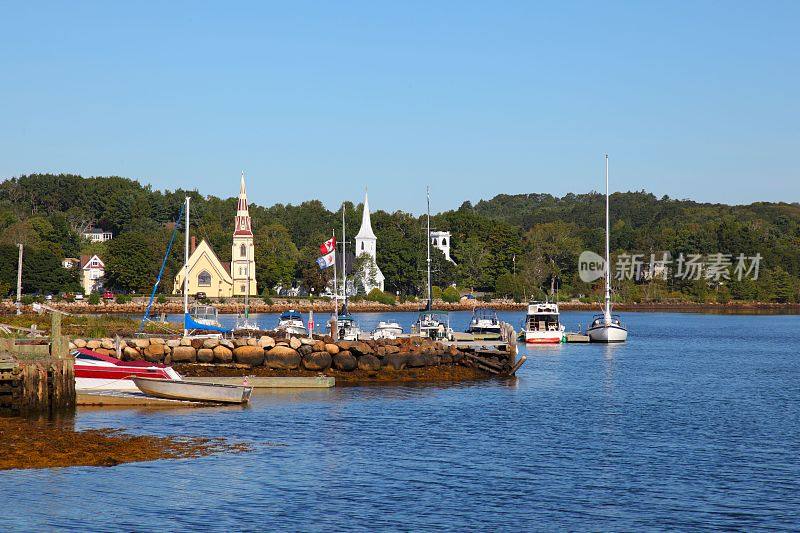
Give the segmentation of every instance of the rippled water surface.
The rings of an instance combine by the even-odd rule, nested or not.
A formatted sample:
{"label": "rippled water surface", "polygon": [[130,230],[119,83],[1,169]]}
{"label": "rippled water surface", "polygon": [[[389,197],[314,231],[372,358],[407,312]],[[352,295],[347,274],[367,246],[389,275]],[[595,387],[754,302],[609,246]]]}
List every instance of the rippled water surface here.
{"label": "rippled water surface", "polygon": [[[253,452],[185,460],[131,464],[114,467],[0,472],[0,490],[6,503],[2,529],[238,530],[267,529],[308,530],[354,529],[537,530],[623,530],[800,528],[800,366],[797,339],[800,316],[736,316],[689,314],[626,313],[632,336],[625,346],[567,345],[528,348],[528,360],[515,380],[492,380],[463,384],[344,387],[327,390],[255,393],[250,407],[171,410],[79,410],[76,428],[121,427],[133,432],[230,437],[255,443]],[[568,327],[588,323],[588,313],[563,313]],[[470,315],[454,312],[453,325],[462,330]],[[368,330],[382,315],[357,315]],[[503,317],[517,325],[522,315],[503,312]],[[276,317],[262,314],[257,318],[269,327]],[[410,314],[396,314],[406,326],[414,319]]]}

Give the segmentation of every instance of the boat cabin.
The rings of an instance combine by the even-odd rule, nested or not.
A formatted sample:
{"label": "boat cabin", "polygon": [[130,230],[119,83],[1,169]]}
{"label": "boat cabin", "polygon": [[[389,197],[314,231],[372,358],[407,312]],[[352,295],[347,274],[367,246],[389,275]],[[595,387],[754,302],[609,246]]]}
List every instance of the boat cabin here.
{"label": "boat cabin", "polygon": [[525,330],[530,331],[559,331],[560,329],[558,305],[554,303],[544,302],[533,302],[529,304],[526,319]]}

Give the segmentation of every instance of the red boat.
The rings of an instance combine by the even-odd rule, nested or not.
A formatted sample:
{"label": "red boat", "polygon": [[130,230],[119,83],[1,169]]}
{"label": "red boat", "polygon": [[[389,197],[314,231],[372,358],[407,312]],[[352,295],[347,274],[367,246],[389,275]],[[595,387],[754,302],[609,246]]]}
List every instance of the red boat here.
{"label": "red boat", "polygon": [[169,366],[163,364],[144,361],[124,361],[84,348],[74,350],[75,362],[74,369],[76,381],[76,390],[118,390],[139,391],[131,377],[143,377],[156,379],[181,380],[181,376]]}

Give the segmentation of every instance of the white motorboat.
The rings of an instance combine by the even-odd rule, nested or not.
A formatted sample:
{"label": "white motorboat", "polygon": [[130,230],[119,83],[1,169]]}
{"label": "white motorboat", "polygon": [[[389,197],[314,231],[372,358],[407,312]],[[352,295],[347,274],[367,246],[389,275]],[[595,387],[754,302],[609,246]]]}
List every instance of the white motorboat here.
{"label": "white motorboat", "polygon": [[486,309],[475,309],[469,325],[466,332],[472,334],[474,339],[483,340],[499,340],[502,335],[502,326],[500,321],[497,316],[496,312]]}
{"label": "white motorboat", "polygon": [[392,321],[389,322],[385,321],[380,321],[373,332],[373,339],[377,340],[380,339],[395,339],[402,335],[403,333],[402,327],[396,322]]}
{"label": "white motorboat", "polygon": [[279,318],[279,322],[276,331],[283,332],[288,336],[307,336],[308,334],[307,328],[303,322],[301,314],[295,310],[289,310],[282,313]]}
{"label": "white motorboat", "polygon": [[337,335],[338,340],[349,341],[359,341],[362,333],[358,325],[349,313],[337,316],[336,324],[338,336]]}
{"label": "white motorboat", "polygon": [[555,303],[533,301],[528,306],[526,317],[522,332],[520,336],[526,343],[535,344],[552,344],[562,342],[564,335],[565,328],[560,322],[559,306]]}
{"label": "white motorboat", "polygon": [[150,396],[169,399],[205,402],[242,404],[248,402],[253,388],[248,385],[232,385],[179,380],[156,379],[141,377],[133,377],[132,380],[142,393]]}
{"label": "white motorboat", "polygon": [[605,160],[606,194],[606,219],[605,260],[605,290],[604,309],[602,315],[596,315],[587,330],[587,334],[592,342],[612,343],[613,342],[624,342],[627,340],[628,332],[621,321],[620,317],[611,313],[610,259],[609,243],[610,237],[609,204],[608,156],[606,153]]}

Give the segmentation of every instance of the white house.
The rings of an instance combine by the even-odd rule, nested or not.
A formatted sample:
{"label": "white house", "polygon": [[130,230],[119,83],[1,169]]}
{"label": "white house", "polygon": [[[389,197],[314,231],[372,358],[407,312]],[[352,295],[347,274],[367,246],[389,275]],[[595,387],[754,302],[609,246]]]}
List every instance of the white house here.
{"label": "white house", "polygon": [[109,231],[105,231],[101,229],[90,228],[90,229],[83,233],[82,232],[82,237],[92,242],[103,242],[113,239],[113,234]]}
{"label": "white house", "polygon": [[99,291],[102,287],[102,279],[105,273],[104,264],[100,258],[96,255],[91,256],[85,255],[81,257],[80,266],[82,272],[81,279],[82,286],[86,295]]}
{"label": "white house", "polygon": [[80,259],[76,258],[65,258],[62,260],[62,264],[63,268],[67,269],[71,269],[79,265],[80,263]]}
{"label": "white house", "polygon": [[369,206],[367,193],[365,191],[365,197],[362,216],[362,224],[360,230],[355,238],[355,254],[357,258],[366,253],[371,259],[371,263],[370,268],[373,268],[372,276],[373,280],[368,280],[365,272],[359,273],[366,292],[368,293],[375,288],[379,288],[383,292],[385,284],[385,278],[376,262],[377,238],[372,230]]}

